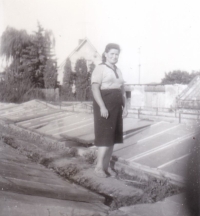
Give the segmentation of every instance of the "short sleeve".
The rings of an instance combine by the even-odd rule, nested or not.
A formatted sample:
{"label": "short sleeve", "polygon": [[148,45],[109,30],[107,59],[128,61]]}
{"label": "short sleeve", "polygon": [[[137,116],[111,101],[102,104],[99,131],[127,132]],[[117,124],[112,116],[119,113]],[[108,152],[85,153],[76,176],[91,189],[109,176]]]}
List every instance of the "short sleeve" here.
{"label": "short sleeve", "polygon": [[94,69],[94,70],[92,74],[91,81],[91,85],[93,83],[97,83],[101,85],[102,83],[103,73],[103,69],[100,65],[98,66]]}

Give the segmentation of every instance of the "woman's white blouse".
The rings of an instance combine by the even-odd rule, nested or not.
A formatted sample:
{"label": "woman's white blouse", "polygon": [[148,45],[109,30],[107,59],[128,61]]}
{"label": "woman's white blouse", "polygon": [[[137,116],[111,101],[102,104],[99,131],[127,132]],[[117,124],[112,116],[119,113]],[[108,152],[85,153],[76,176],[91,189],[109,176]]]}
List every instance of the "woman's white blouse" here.
{"label": "woman's white blouse", "polygon": [[97,65],[92,74],[91,80],[91,84],[96,83],[100,84],[100,88],[101,90],[106,89],[117,89],[121,88],[121,86],[125,83],[123,79],[121,71],[117,68],[116,71],[118,78],[116,76],[114,70],[110,68],[110,67],[105,64],[101,64],[99,65],[98,66]]}

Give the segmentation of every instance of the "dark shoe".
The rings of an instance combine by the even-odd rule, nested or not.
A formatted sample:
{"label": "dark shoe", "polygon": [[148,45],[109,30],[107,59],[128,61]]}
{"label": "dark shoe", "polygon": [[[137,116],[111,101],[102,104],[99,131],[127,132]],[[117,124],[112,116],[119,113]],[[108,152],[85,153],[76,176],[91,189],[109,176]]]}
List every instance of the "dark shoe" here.
{"label": "dark shoe", "polygon": [[116,178],[117,175],[116,172],[110,169],[108,170],[110,171],[105,171],[105,173],[106,173],[108,177]]}

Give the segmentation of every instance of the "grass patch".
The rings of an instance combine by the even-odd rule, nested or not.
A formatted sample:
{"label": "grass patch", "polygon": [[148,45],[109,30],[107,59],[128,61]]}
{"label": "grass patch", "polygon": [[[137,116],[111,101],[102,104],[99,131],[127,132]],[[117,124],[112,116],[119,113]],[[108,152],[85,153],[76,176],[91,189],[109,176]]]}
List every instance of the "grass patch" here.
{"label": "grass patch", "polygon": [[125,181],[127,185],[136,187],[143,190],[144,192],[144,194],[142,198],[142,203],[154,203],[158,201],[160,201],[167,197],[172,196],[180,193],[184,191],[183,187],[180,187],[176,185],[172,184],[168,178],[160,179],[148,175],[148,180],[141,179],[139,176],[131,176],[127,174],[122,170],[121,172],[118,172],[118,178],[121,180]]}

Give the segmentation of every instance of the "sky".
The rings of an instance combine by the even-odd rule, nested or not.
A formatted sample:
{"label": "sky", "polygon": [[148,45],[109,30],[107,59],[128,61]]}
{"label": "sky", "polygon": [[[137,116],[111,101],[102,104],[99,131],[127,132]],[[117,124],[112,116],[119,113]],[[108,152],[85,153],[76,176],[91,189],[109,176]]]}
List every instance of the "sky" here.
{"label": "sky", "polygon": [[[44,28],[52,30],[56,40],[55,52],[58,60],[58,65],[62,63],[78,44],[78,40],[87,37],[96,48],[99,53],[102,54],[106,45],[111,42],[120,44],[121,50],[118,66],[122,71],[125,81],[132,84],[159,83],[166,73],[173,70],[200,71],[200,1],[198,0],[98,0],[0,0],[0,36],[8,25],[17,29],[24,29],[31,33],[37,30],[37,21],[39,21]],[[141,65],[139,71],[139,64]],[[1,66],[5,65],[1,63]]]}

